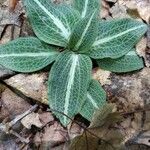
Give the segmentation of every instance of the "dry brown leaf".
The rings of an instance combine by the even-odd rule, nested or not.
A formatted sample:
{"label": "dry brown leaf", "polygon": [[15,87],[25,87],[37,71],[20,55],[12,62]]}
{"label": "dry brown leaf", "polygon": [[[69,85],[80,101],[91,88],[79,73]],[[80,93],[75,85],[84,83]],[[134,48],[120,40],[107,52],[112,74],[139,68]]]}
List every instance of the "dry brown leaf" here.
{"label": "dry brown leaf", "polygon": [[2,106],[0,112],[0,120],[2,120],[6,118],[7,117],[11,118],[9,119],[15,118],[15,116],[20,114],[23,113],[29,109],[31,105],[23,99],[22,98],[18,96],[14,93],[8,89],[6,89],[3,93],[2,91],[1,97],[1,101],[0,99]]}
{"label": "dry brown leaf", "polygon": [[102,84],[100,85],[111,84],[111,81],[109,80],[111,72],[110,71],[106,71],[98,68],[94,68],[96,69],[93,69],[93,79],[97,80]]}
{"label": "dry brown leaf", "polygon": [[52,147],[61,143],[65,143],[63,142],[67,141],[67,131],[63,129],[63,128],[58,122],[54,122],[54,124],[49,126],[49,125],[46,126],[43,131],[39,132],[37,132],[34,138],[34,142],[36,146],[40,146],[44,145],[49,147],[47,148],[52,148]]}
{"label": "dry brown leaf", "polygon": [[0,80],[5,78],[6,77],[10,76],[8,75],[13,75],[14,73],[14,72],[8,69],[7,69],[4,67],[0,65]]}
{"label": "dry brown leaf", "polygon": [[150,95],[149,88],[148,88],[150,85],[150,80],[149,76],[150,72],[150,68],[145,68],[140,71],[128,74],[120,75],[112,74],[111,79],[111,85],[105,85],[105,88],[108,93],[108,98],[111,102],[115,102],[118,107],[119,107],[118,109],[125,112],[128,111],[133,111],[137,109],[138,108],[142,108],[144,105],[145,104],[149,103],[150,99],[149,100]]}
{"label": "dry brown leaf", "polygon": [[26,126],[27,129],[31,129],[31,126],[34,125],[39,128],[41,128],[43,125],[40,120],[39,118],[39,114],[38,113],[34,113],[34,112],[30,114],[25,117],[21,120],[21,122],[25,128]]}
{"label": "dry brown leaf", "polygon": [[90,128],[94,128],[99,127],[104,125],[106,121],[106,119],[112,112],[113,114],[113,112],[115,108],[115,104],[107,104],[105,105],[101,108],[96,111],[93,116],[90,126]]}
{"label": "dry brown leaf", "polygon": [[81,135],[76,137],[72,140],[70,145],[69,150],[88,150],[86,149],[93,150],[111,150],[115,149],[116,150],[120,150],[122,146],[123,136],[119,130],[109,129],[104,127],[104,128],[99,127],[101,128],[88,129]]}
{"label": "dry brown leaf", "polygon": [[137,8],[140,15],[142,19],[146,21],[148,23],[150,23],[150,1],[148,0],[136,0]]}
{"label": "dry brown leaf", "polygon": [[114,3],[118,0],[105,0],[108,2],[114,2]]}
{"label": "dry brown leaf", "polygon": [[9,0],[7,0],[7,2],[6,0],[4,4],[3,2],[3,6],[4,6],[6,7],[1,7],[0,12],[0,25],[14,24],[15,25],[20,26],[21,24],[20,20],[18,19],[20,15],[21,15],[23,11],[23,7],[22,7],[20,2],[17,7],[15,12],[9,12],[9,7],[8,9],[9,4]]}
{"label": "dry brown leaf", "polygon": [[149,26],[147,33],[147,45],[149,49],[150,47],[150,28]]}
{"label": "dry brown leaf", "polygon": [[136,46],[136,50],[139,56],[144,57],[145,59],[146,51],[147,44],[147,40],[144,36],[138,43]]}
{"label": "dry brown leaf", "polygon": [[110,10],[111,13],[113,18],[128,18],[131,17],[127,14],[127,10],[126,6],[122,5],[121,6],[118,2],[116,3],[115,4]]}
{"label": "dry brown leaf", "polygon": [[111,17],[109,15],[109,11],[110,7],[109,6],[106,2],[107,1],[102,1],[102,7],[100,13],[101,18],[106,18]]}
{"label": "dry brown leaf", "polygon": [[23,74],[19,74],[12,77],[7,80],[5,80],[8,85],[10,85],[15,88],[22,92],[23,94],[36,100],[42,103],[47,104],[48,104],[47,95],[47,89],[46,82],[48,74],[46,73],[41,73],[37,74],[29,74],[31,75]]}
{"label": "dry brown leaf", "polygon": [[73,122],[71,123],[67,126],[68,128],[68,132],[70,139],[76,138],[75,137],[83,132],[83,130],[81,126],[80,126],[76,123]]}
{"label": "dry brown leaf", "polygon": [[9,0],[9,9],[13,11],[15,8],[19,0]]}
{"label": "dry brown leaf", "polygon": [[45,126],[45,125],[54,121],[54,119],[53,115],[49,112],[41,112],[43,113],[39,113],[39,119],[43,126]]}
{"label": "dry brown leaf", "polygon": [[87,149],[92,150],[96,150],[98,148],[99,144],[99,139],[95,137],[94,137],[88,133],[86,132],[84,132],[83,135],[75,137],[72,141],[70,146],[69,149],[70,150],[89,150]]}
{"label": "dry brown leaf", "polygon": [[125,6],[130,9],[136,9],[137,8],[136,1],[137,0],[118,0],[118,4],[124,6]]}
{"label": "dry brown leaf", "polygon": [[130,140],[130,143],[136,144],[149,146],[150,148],[150,131],[142,131],[140,132]]}

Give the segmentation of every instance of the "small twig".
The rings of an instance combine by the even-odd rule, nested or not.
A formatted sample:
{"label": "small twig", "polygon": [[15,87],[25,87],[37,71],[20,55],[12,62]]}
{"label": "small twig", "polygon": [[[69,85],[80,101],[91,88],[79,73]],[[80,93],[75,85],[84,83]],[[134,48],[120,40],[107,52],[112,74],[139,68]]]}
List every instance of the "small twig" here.
{"label": "small twig", "polygon": [[20,120],[26,116],[34,111],[35,111],[35,109],[39,106],[36,104],[33,106],[28,110],[22,114],[17,116],[15,116],[17,117],[8,124],[11,126],[15,125],[19,120]]}
{"label": "small twig", "polygon": [[73,122],[80,126],[80,127],[84,129],[85,132],[87,132],[93,136],[108,144],[109,145],[115,150],[115,148],[112,144],[105,140],[99,137],[92,132],[88,130],[89,129],[80,124],[76,121],[71,118],[62,112],[61,112],[57,110],[51,109],[51,111],[54,111],[59,113],[63,115],[69,119]]}
{"label": "small twig", "polygon": [[133,111],[127,112],[122,112],[121,115],[126,116],[126,115],[130,115],[136,113],[140,113],[146,111],[150,111],[150,108],[146,108],[144,109],[145,108]]}
{"label": "small twig", "polygon": [[86,146],[87,150],[89,150],[88,139],[86,132],[85,130],[85,132],[86,144]]}
{"label": "small twig", "polygon": [[12,128],[12,126],[13,126],[20,120],[32,112],[36,110],[35,109],[39,106],[36,104],[33,106],[28,110],[22,114],[17,116],[11,121],[5,124],[1,123],[0,126],[0,130],[6,133],[7,135],[9,132],[10,128]]}
{"label": "small twig", "polygon": [[19,138],[22,143],[24,143],[28,144],[29,143],[29,139],[26,139],[22,137],[16,132],[12,130],[11,129],[9,133]]}

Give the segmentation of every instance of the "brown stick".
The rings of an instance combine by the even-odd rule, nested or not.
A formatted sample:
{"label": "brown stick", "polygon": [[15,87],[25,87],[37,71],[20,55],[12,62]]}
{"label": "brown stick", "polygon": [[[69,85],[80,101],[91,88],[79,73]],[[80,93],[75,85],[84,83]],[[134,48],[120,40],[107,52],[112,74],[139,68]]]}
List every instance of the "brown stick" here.
{"label": "brown stick", "polygon": [[9,133],[10,129],[11,128],[20,120],[26,116],[34,111],[35,111],[35,109],[39,106],[36,104],[33,106],[28,110],[22,114],[17,116],[11,121],[4,124],[2,123],[0,123],[0,130],[6,133],[7,135]]}

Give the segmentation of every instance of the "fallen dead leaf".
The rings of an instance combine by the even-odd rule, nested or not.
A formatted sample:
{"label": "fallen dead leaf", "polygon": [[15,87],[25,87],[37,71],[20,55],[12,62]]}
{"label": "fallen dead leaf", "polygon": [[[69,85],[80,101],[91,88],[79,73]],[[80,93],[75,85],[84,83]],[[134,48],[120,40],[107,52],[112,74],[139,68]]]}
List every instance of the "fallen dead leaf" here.
{"label": "fallen dead leaf", "polygon": [[73,122],[69,124],[68,129],[69,138],[71,139],[75,138],[75,137],[83,132],[83,131],[82,127],[77,124]]}
{"label": "fallen dead leaf", "polygon": [[134,144],[145,145],[150,147],[150,138],[149,134],[150,136],[150,131],[142,131],[140,132],[129,141]]}
{"label": "fallen dead leaf", "polygon": [[100,85],[111,84],[111,82],[109,78],[110,78],[111,71],[110,73],[110,71],[106,71],[98,68],[94,68],[96,69],[93,69],[93,79],[97,80],[102,84]]}
{"label": "fallen dead leaf", "polygon": [[106,2],[107,1],[102,1],[102,8],[100,12],[101,19],[102,18],[109,18],[110,16],[109,15],[109,11],[110,7],[109,6]]}
{"label": "fallen dead leaf", "polygon": [[27,129],[31,129],[31,126],[34,125],[39,128],[41,128],[43,125],[40,120],[39,115],[38,113],[34,113],[34,112],[30,114],[25,117],[21,120],[21,122],[25,128],[26,126]]}
{"label": "fallen dead leaf", "polygon": [[49,123],[53,121],[54,121],[54,117],[53,116],[50,112],[41,112],[43,113],[39,113],[39,119],[43,126],[44,126]]}
{"label": "fallen dead leaf", "polygon": [[7,80],[5,80],[8,85],[10,85],[15,88],[19,90],[25,95],[34,99],[42,103],[47,104],[48,104],[47,95],[47,88],[46,84],[48,73],[37,73],[35,74],[30,74],[32,75],[24,74],[19,74],[12,77]]}
{"label": "fallen dead leaf", "polygon": [[0,79],[2,79],[10,75],[13,75],[14,73],[14,72],[8,69],[7,69],[4,67],[0,65]]}
{"label": "fallen dead leaf", "polygon": [[146,58],[145,57],[147,44],[147,40],[144,36],[138,43],[136,46],[136,50],[139,56]]}
{"label": "fallen dead leaf", "polygon": [[17,4],[19,0],[9,0],[9,8],[11,11],[15,11],[13,10],[15,9]]}
{"label": "fallen dead leaf", "polygon": [[128,18],[131,17],[127,14],[127,10],[126,6],[122,5],[120,5],[117,1],[114,6],[110,9],[110,13],[111,13],[113,18]]}
{"label": "fallen dead leaf", "polygon": [[63,128],[58,122],[54,122],[54,124],[49,126],[49,125],[46,126],[43,131],[39,132],[37,132],[34,138],[34,140],[35,146],[39,147],[43,145],[45,145],[45,147],[51,148],[62,143],[66,142],[67,140],[67,131],[63,129]]}
{"label": "fallen dead leaf", "polygon": [[118,0],[105,0],[108,2],[114,2],[114,3]]}
{"label": "fallen dead leaf", "polygon": [[142,19],[146,21],[148,23],[150,23],[150,1],[148,0],[136,0],[137,8],[140,15]]}
{"label": "fallen dead leaf", "polygon": [[28,110],[31,106],[29,103],[20,97],[18,96],[14,93],[8,89],[7,89],[3,92],[2,92],[0,101],[1,101],[2,106],[0,110],[0,120],[2,120],[8,117],[8,118],[13,119],[15,116],[20,114]]}
{"label": "fallen dead leaf", "polygon": [[137,0],[118,0],[118,4],[121,5],[125,6],[130,9],[136,9],[137,8],[136,1]]}
{"label": "fallen dead leaf", "polygon": [[10,41],[14,39],[19,37],[20,33],[20,29],[21,31],[20,27],[15,26],[11,25],[8,25],[6,28],[5,33],[2,37],[2,39],[0,39],[0,44],[5,44]]}
{"label": "fallen dead leaf", "polygon": [[4,6],[6,7],[1,7],[0,12],[0,25],[14,24],[15,25],[20,26],[21,24],[20,19],[19,21],[19,16],[21,15],[23,11],[23,6],[22,8],[21,3],[18,4],[16,10],[14,12],[10,12],[8,8],[9,4],[9,0],[7,0],[7,2],[6,0],[4,4],[3,2],[3,6]]}
{"label": "fallen dead leaf", "polygon": [[149,49],[150,47],[150,28],[149,26],[147,33],[147,45]]}

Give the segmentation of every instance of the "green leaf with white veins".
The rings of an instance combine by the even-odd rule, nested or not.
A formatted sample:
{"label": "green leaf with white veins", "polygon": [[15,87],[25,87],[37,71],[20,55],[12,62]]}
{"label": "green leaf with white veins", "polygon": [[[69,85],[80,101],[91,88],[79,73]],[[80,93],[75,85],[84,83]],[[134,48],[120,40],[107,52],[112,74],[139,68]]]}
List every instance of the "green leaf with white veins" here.
{"label": "green leaf with white veins", "polygon": [[79,21],[76,25],[70,37],[69,43],[68,47],[73,51],[77,51],[81,53],[82,53],[89,50],[96,38],[97,34],[98,24],[96,15],[96,11],[94,11],[94,13],[90,16],[84,18]]}
{"label": "green leaf with white veins", "polygon": [[136,54],[135,50],[133,50],[127,53],[127,54],[120,58],[116,59],[104,58],[106,59],[97,60],[99,67],[105,70],[108,70],[114,72],[128,72],[140,69],[144,67],[144,64],[142,58],[141,58]]}
{"label": "green leaf with white veins", "polygon": [[91,120],[96,109],[98,109],[104,105],[106,104],[106,93],[102,87],[101,87],[99,82],[95,80],[92,80],[89,87],[87,94],[87,97],[83,106],[81,109],[80,114],[88,120],[91,121]]}
{"label": "green leaf with white veins", "polygon": [[69,7],[62,5],[57,6],[49,1],[50,0],[25,0],[24,3],[25,7],[26,5],[27,14],[29,18],[33,29],[38,38],[49,44],[55,45],[59,46],[64,47],[67,45],[71,31],[75,23],[78,21],[79,17],[79,13],[68,6]]}
{"label": "green leaf with white veins", "polygon": [[12,70],[20,72],[33,72],[41,69],[53,62],[59,53],[59,52],[55,50],[57,49],[46,44],[41,42],[39,39],[33,37],[29,37],[27,38],[19,38],[4,45],[1,45],[0,48],[0,64]]}
{"label": "green leaf with white veins", "polygon": [[100,4],[100,0],[73,0],[72,5],[75,9],[79,11],[82,18],[86,17],[87,16],[96,9],[98,14],[99,12]]}
{"label": "green leaf with white veins", "polygon": [[83,104],[86,97],[86,93],[90,82],[91,76],[92,63],[89,57],[85,55],[77,54],[74,53],[69,51],[64,51],[66,52],[63,52],[59,55],[50,72],[48,84],[48,90],[49,104],[54,113],[60,120],[63,125],[66,126],[71,120],[66,117],[65,115],[69,116],[71,118],[75,116],[79,111],[79,110]]}
{"label": "green leaf with white veins", "polygon": [[95,59],[110,58],[118,58],[124,55],[129,52],[140,39],[147,29],[147,27],[144,23],[136,21],[132,19],[118,19],[120,20],[104,21],[99,22],[99,29],[98,35],[92,47],[92,48],[88,53],[89,56]]}

